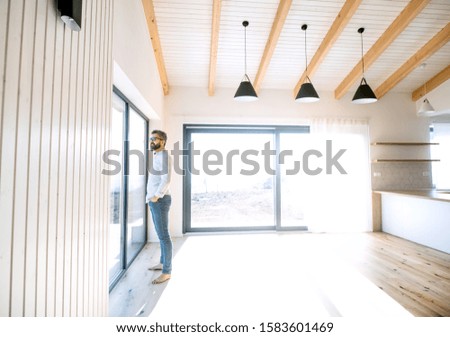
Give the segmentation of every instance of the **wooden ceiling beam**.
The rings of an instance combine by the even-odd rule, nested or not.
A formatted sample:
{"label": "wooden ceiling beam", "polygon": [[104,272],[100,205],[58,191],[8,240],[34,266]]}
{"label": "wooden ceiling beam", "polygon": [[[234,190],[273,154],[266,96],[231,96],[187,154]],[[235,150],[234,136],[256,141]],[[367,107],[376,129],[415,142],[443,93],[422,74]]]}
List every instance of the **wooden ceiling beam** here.
{"label": "wooden ceiling beam", "polygon": [[448,65],[448,66],[436,75],[421,86],[413,91],[412,96],[412,100],[415,101],[419,100],[421,98],[434,89],[438,87],[443,83],[450,79],[450,65]]}
{"label": "wooden ceiling beam", "polygon": [[382,97],[393,88],[402,80],[407,76],[418,66],[429,57],[445,45],[450,39],[450,22],[447,25],[410,58],[374,91],[378,99]]}
{"label": "wooden ceiling beam", "polygon": [[258,92],[265,76],[266,72],[271,60],[272,56],[277,44],[279,36],[283,27],[292,2],[292,0],[280,0],[276,15],[274,20],[270,34],[266,44],[265,48],[259,67],[257,74],[255,78],[254,85],[255,91]]}
{"label": "wooden ceiling beam", "polygon": [[154,10],[153,0],[142,0],[142,3],[144,10],[146,18],[148,30],[149,31],[154,53],[159,73],[164,95],[168,95],[169,91],[169,87],[165,65],[159,36],[156,18]]}
{"label": "wooden ceiling beam", "polygon": [[[364,56],[364,64],[366,69],[369,68],[388,47],[404,30],[409,24],[426,6],[431,0],[411,0],[409,3],[392,23]],[[358,63],[339,85],[335,91],[335,98],[339,99],[343,97],[354,83],[359,80],[362,74],[362,65],[360,60]]]}
{"label": "wooden ceiling beam", "polygon": [[211,37],[210,56],[209,77],[208,92],[209,96],[213,96],[215,91],[215,83],[217,60],[218,45],[219,35],[220,22],[221,6],[221,0],[214,0],[213,3],[212,26]]}
{"label": "wooden ceiling beam", "polygon": [[[347,24],[356,11],[360,4],[362,0],[347,0],[343,6],[316,52],[308,66],[308,76],[312,76],[312,74],[316,71],[331,48],[337,39],[340,35]],[[304,71],[295,87],[294,92],[294,97],[296,96],[301,86],[305,80],[307,75],[305,71]]]}

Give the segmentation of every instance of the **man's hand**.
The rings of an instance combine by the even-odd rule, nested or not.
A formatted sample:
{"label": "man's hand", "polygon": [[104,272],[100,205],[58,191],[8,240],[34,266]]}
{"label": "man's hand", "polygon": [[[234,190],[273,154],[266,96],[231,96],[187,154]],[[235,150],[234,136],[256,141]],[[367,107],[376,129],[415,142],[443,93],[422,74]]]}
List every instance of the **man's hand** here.
{"label": "man's hand", "polygon": [[155,196],[150,199],[152,203],[153,202],[157,202],[159,198],[160,197]]}

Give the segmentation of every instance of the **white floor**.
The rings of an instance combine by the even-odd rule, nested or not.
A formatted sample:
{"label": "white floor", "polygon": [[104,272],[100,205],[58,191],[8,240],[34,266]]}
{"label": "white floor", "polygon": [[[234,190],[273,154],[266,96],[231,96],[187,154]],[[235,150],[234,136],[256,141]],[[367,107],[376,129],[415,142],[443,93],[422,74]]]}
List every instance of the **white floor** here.
{"label": "white floor", "polygon": [[340,255],[335,243],[345,244],[348,236],[348,244],[364,244],[364,234],[354,234],[347,236],[331,235],[299,233],[265,233],[259,234],[209,235],[191,236],[175,240],[176,254],[174,259],[172,279],[164,285],[151,286],[151,279],[157,276],[145,268],[159,260],[159,247],[155,244],[148,245],[110,295],[110,316],[149,316],[155,320],[192,320],[200,317],[204,320],[228,319],[226,320],[247,319],[275,321],[297,320],[301,317],[394,317],[410,317],[410,313],[362,275],[346,261],[345,257]]}

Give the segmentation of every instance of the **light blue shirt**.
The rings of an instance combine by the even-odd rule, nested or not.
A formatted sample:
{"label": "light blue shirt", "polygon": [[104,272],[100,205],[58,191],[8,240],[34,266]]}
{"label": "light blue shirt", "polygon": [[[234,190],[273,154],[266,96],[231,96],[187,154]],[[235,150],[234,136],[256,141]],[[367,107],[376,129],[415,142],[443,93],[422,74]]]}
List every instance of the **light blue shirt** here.
{"label": "light blue shirt", "polygon": [[169,155],[167,150],[162,150],[164,151],[155,152],[152,158],[149,158],[149,173],[148,177],[147,186],[146,203],[150,202],[150,199],[156,196],[161,198],[165,195],[169,195],[170,193],[169,186],[171,178],[172,164],[172,160]]}

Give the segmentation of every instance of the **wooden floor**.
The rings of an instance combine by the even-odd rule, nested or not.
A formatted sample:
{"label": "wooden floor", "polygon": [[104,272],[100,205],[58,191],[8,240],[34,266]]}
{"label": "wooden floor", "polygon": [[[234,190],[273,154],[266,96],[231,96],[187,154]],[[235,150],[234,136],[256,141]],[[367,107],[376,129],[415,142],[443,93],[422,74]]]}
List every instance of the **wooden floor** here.
{"label": "wooden floor", "polygon": [[[146,269],[158,260],[159,249],[157,244],[148,244],[110,295],[110,316],[148,316],[153,312],[165,313],[164,307],[174,316],[176,307],[183,312],[194,309],[190,301],[195,301],[210,312],[217,303],[232,305],[236,298],[246,297],[255,303],[255,307],[239,305],[242,310],[252,310],[263,305],[274,307],[280,312],[280,307],[286,304],[298,311],[310,312],[317,306],[316,313],[331,316],[352,316],[373,310],[380,313],[380,306],[386,306],[386,313],[409,313],[415,316],[450,316],[450,255],[383,233],[331,234],[288,233],[269,233],[265,234],[241,234],[233,235],[189,236],[175,240],[175,254],[173,278],[166,285],[152,286],[150,280],[157,275]],[[199,301],[198,293],[204,294],[205,299]],[[262,304],[257,303],[261,297],[266,299]],[[202,278],[197,277],[206,271]]]}
{"label": "wooden floor", "polygon": [[450,255],[385,233],[372,233],[366,235],[369,239],[366,246],[352,247],[342,247],[348,258],[358,269],[362,273],[380,288],[415,316],[427,317],[431,316],[439,316],[450,317]]}

